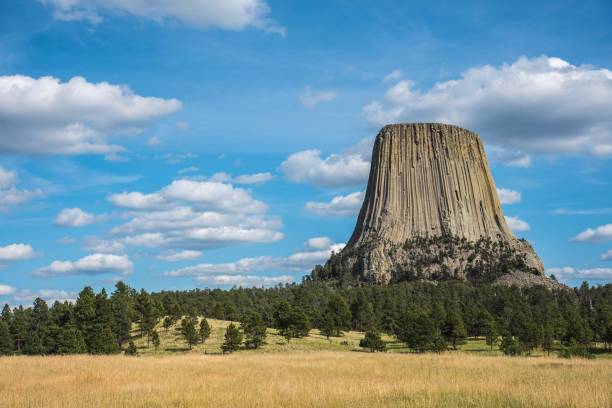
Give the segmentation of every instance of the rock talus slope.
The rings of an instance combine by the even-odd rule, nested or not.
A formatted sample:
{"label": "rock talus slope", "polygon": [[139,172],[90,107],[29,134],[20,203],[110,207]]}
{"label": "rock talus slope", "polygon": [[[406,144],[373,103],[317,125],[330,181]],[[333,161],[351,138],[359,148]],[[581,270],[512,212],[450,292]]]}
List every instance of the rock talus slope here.
{"label": "rock talus slope", "polygon": [[[340,262],[355,275],[381,284],[392,281],[399,270],[410,264],[411,254],[406,242],[416,237],[436,237],[451,236],[467,242],[480,242],[489,241],[501,243],[524,258],[524,264],[531,273],[543,275],[543,265],[533,249],[526,241],[515,238],[505,221],[482,143],[477,134],[456,126],[435,123],[391,124],[381,129],[375,141],[367,190],[356,227],[346,247],[340,255]],[[440,256],[437,266],[431,263],[422,270],[425,278],[442,268],[449,273],[463,277],[475,255],[463,257],[452,250],[454,256]],[[433,253],[438,246],[428,241],[427,245],[435,247]]]}

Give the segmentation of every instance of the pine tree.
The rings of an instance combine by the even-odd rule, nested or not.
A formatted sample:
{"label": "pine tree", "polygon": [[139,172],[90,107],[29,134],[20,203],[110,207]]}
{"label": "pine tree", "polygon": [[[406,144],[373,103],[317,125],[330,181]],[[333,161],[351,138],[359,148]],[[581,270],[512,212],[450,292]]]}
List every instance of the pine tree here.
{"label": "pine tree", "polygon": [[423,352],[429,350],[431,347],[433,342],[438,334],[433,319],[428,315],[421,312],[417,312],[415,313],[406,313],[400,320],[400,322],[396,336],[399,340],[405,343],[412,349],[418,352]]}
{"label": "pine tree", "polygon": [[452,310],[447,313],[446,318],[442,326],[442,335],[448,342],[452,344],[454,350],[456,350],[458,344],[464,344],[467,337],[467,332],[465,328],[464,323],[460,315],[457,310]]}
{"label": "pine tree", "polygon": [[77,327],[81,332],[85,340],[88,352],[91,352],[91,344],[94,339],[94,327],[96,320],[96,295],[91,287],[85,287],[79,294],[74,307],[75,322]]}
{"label": "pine tree", "polygon": [[288,302],[284,301],[277,305],[274,314],[274,319],[276,327],[279,329],[279,334],[287,339],[288,343],[291,338],[295,338],[304,337],[308,335],[310,328],[309,322],[306,316],[302,310],[298,308],[293,308]]}
{"label": "pine tree", "polygon": [[138,354],[137,349],[133,341],[131,340],[130,340],[127,348],[125,351],[125,355],[134,356],[135,356]]}
{"label": "pine tree", "polygon": [[330,298],[326,307],[323,320],[331,327],[331,336],[338,337],[342,336],[342,330],[350,330],[351,314],[346,302],[340,295],[334,293]]}
{"label": "pine tree", "polygon": [[0,319],[7,324],[9,328],[13,318],[13,314],[8,304],[4,304],[2,311],[0,315]]}
{"label": "pine tree", "polygon": [[492,352],[494,345],[496,345],[498,340],[499,334],[496,321],[493,317],[489,314],[485,321],[484,319],[482,330],[485,337],[486,343],[490,348]]}
{"label": "pine tree", "polygon": [[554,345],[555,330],[554,326],[551,322],[547,322],[542,329],[542,340],[541,345],[543,350],[549,355]]}
{"label": "pine tree", "polygon": [[375,331],[367,331],[364,338],[360,340],[359,347],[369,348],[370,352],[382,351],[386,351],[386,343],[382,339],[380,333]]}
{"label": "pine tree", "polygon": [[199,337],[195,327],[195,323],[194,318],[190,317],[184,317],[181,323],[181,333],[189,347],[190,351],[193,345],[197,343]]}
{"label": "pine tree", "polygon": [[241,321],[241,328],[245,337],[245,347],[256,349],[264,344],[267,335],[266,331],[266,327],[260,314],[254,311],[247,312]]}
{"label": "pine tree", "polygon": [[28,319],[26,310],[21,306],[13,310],[13,319],[10,326],[11,335],[15,343],[15,347],[14,348],[18,353],[22,352],[25,340],[28,336]]}
{"label": "pine tree", "polygon": [[155,349],[157,350],[160,344],[160,338],[158,332],[155,330],[153,330],[151,334],[151,342],[152,342]]}
{"label": "pine tree", "polygon": [[372,303],[368,300],[363,292],[358,292],[357,298],[355,300],[351,305],[350,309],[352,317],[352,327],[356,330],[361,331],[365,331],[376,328],[376,319]]}
{"label": "pine tree", "polygon": [[163,323],[163,327],[166,332],[168,332],[169,328],[173,325],[173,321],[171,317],[169,316],[168,316],[164,318]]}
{"label": "pine tree", "polygon": [[232,323],[230,323],[226,330],[224,341],[221,347],[224,353],[231,353],[237,350],[240,346],[242,342],[243,336],[239,329]]}
{"label": "pine tree", "polygon": [[113,325],[118,345],[121,347],[124,342],[130,339],[130,334],[132,327],[132,323],[134,319],[134,291],[121,281],[119,281],[115,286],[115,290],[110,297],[113,316]]}
{"label": "pine tree", "polygon": [[82,334],[72,323],[68,325],[60,328],[60,330],[57,341],[57,353],[62,354],[79,354],[86,353],[87,351],[86,343]]}
{"label": "pine tree", "polygon": [[0,355],[9,355],[13,354],[13,340],[10,332],[9,325],[2,319],[0,322]]}
{"label": "pine tree", "polygon": [[211,333],[211,328],[205,317],[204,316],[200,322],[199,333],[199,334],[201,342],[203,343],[210,337]]}
{"label": "pine tree", "polygon": [[42,298],[36,298],[30,313],[29,320],[29,330],[32,335],[26,338],[27,352],[29,354],[46,354],[54,348],[54,340],[50,334],[51,317],[47,303]]}

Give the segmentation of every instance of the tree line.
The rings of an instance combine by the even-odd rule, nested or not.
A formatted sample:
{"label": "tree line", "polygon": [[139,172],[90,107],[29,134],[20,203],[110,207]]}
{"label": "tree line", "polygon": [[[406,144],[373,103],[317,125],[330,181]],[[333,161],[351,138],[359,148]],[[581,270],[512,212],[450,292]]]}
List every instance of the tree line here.
{"label": "tree line", "polygon": [[415,351],[443,351],[449,348],[456,348],[472,336],[484,337],[491,348],[496,347],[511,355],[527,354],[537,347],[549,352],[560,345],[566,355],[586,354],[596,345],[607,348],[612,344],[612,285],[589,286],[586,282],[576,289],[551,291],[543,287],[523,288],[473,284],[459,281],[429,282],[404,282],[386,286],[361,284],[351,285],[306,280],[302,283],[268,288],[201,289],[152,293],[143,290],[137,291],[119,281],[110,296],[104,289],[97,293],[89,286],[83,289],[74,303],[56,302],[49,306],[40,297],[28,308],[3,306],[0,322],[0,354],[73,354],[77,353],[108,354],[123,352],[133,354],[137,351],[132,341],[135,335],[145,338],[148,344],[159,346],[159,329],[167,330],[180,321],[180,331],[189,347],[210,337],[210,328],[204,317],[240,322],[239,326],[231,324],[226,333],[224,351],[231,352],[241,347],[256,348],[265,343],[266,327],[275,327],[286,340],[307,336],[311,329],[317,329],[326,337],[336,337],[348,330],[366,331],[362,346],[373,350],[385,350],[380,333],[388,333]]}

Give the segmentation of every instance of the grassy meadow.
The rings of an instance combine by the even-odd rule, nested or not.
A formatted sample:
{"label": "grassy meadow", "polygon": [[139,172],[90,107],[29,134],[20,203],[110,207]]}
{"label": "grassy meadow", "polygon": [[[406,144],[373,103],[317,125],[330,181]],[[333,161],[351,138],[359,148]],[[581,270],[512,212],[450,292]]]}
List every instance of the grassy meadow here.
{"label": "grassy meadow", "polygon": [[612,404],[612,362],[608,360],[564,360],[556,358],[521,358],[478,356],[463,353],[433,354],[416,354],[366,353],[323,351],[319,352],[257,353],[237,353],[230,355],[206,355],[193,353],[144,357],[96,356],[9,357],[0,359],[0,407],[304,407],[596,407],[609,408]]}
{"label": "grassy meadow", "polygon": [[401,343],[390,343],[388,353],[355,352],[364,333],[348,332],[343,337],[327,339],[314,330],[305,338],[287,341],[272,329],[268,331],[267,343],[261,350],[245,350],[229,355],[219,355],[227,321],[208,319],[212,329],[211,337],[203,344],[198,344],[190,350],[179,334],[178,325],[167,330],[158,327],[161,342],[157,350],[134,330],[139,357],[86,355],[35,357],[17,356],[0,358],[0,407],[304,407],[612,407],[612,360],[604,358],[593,360],[575,359],[569,360],[535,354],[531,357],[514,357],[495,356],[482,340],[471,340],[459,350],[441,354],[410,354]]}

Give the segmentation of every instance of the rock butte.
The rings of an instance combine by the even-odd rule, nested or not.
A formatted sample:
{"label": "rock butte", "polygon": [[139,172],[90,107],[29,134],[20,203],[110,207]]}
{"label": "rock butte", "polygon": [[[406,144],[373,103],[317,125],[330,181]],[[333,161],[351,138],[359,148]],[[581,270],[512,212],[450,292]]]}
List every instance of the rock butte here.
{"label": "rock butte", "polygon": [[393,280],[394,271],[401,259],[410,259],[410,253],[398,253],[396,249],[413,237],[451,235],[471,241],[488,238],[494,241],[505,241],[515,250],[525,256],[526,263],[536,278],[543,277],[543,265],[530,244],[515,237],[506,223],[481,140],[476,133],[456,126],[436,123],[389,124],[381,129],[374,143],[372,162],[365,199],[360,211],[356,227],[347,245],[340,255],[343,259],[343,263],[353,270],[357,269],[361,277],[381,283],[387,283]]}

